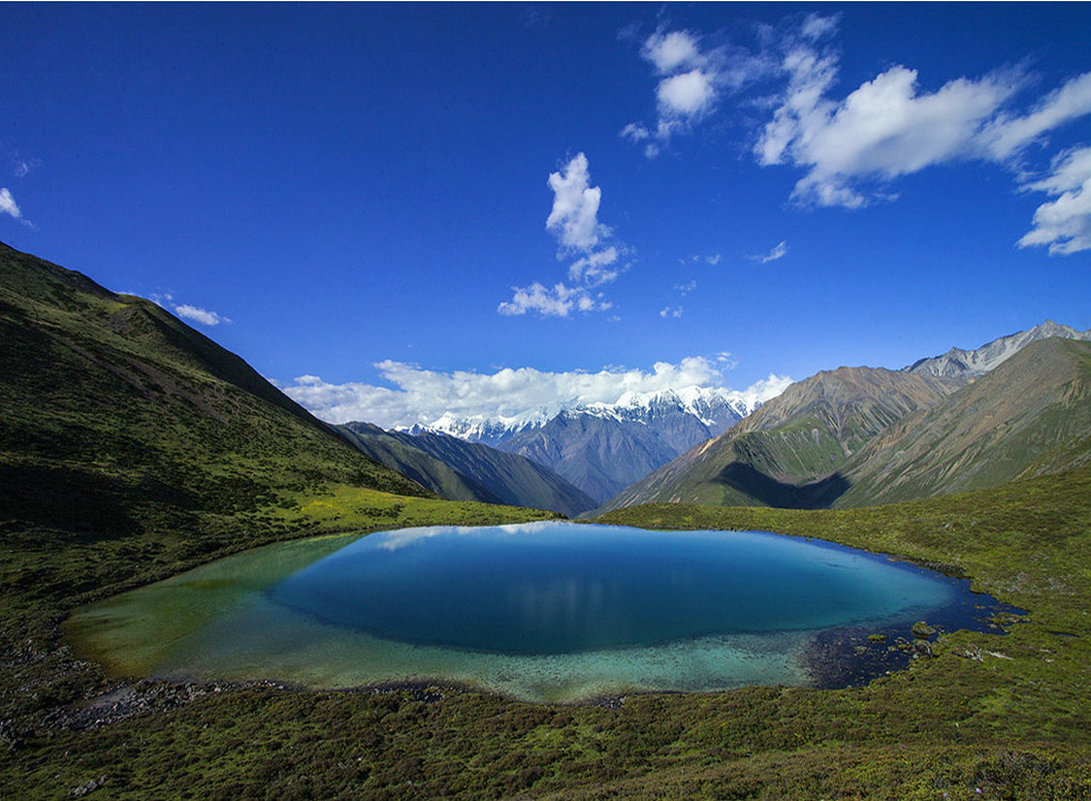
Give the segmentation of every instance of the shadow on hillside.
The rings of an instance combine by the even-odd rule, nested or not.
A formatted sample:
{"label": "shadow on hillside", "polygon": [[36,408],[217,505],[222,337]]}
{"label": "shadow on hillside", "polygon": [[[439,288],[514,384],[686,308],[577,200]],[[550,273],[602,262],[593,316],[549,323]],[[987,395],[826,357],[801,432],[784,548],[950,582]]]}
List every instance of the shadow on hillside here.
{"label": "shadow on hillside", "polygon": [[748,464],[732,463],[723,469],[713,481],[725,485],[753,498],[761,503],[772,507],[802,509],[827,509],[850,488],[851,483],[838,471],[821,480],[803,485],[797,485],[779,481],[756,470]]}

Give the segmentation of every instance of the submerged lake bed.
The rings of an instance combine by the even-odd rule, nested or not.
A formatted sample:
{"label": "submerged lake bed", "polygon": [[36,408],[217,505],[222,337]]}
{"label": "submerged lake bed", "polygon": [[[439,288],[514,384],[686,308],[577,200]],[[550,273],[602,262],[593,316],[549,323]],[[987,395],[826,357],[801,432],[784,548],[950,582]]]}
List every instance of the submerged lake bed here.
{"label": "submerged lake bed", "polygon": [[80,610],[65,625],[79,654],[105,663],[114,673],[184,680],[276,679],[316,688],[340,688],[395,683],[459,684],[530,701],[564,702],[637,692],[724,690],[747,685],[848,686],[906,665],[918,620],[937,630],[989,629],[989,617],[1014,610],[989,597],[970,592],[969,583],[878,555],[820,541],[761,532],[668,532],[609,526],[549,522],[495,527],[432,527],[281,543],[233,556]]}

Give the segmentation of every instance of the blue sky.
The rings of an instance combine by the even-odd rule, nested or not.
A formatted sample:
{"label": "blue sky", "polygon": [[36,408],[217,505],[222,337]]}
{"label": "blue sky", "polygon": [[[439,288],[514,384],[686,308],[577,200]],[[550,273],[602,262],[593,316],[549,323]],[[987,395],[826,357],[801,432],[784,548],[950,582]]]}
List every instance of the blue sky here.
{"label": "blue sky", "polygon": [[370,419],[389,426],[454,408],[470,414],[691,384],[762,390],[844,364],[898,367],[955,346],[970,347],[1047,319],[1091,329],[1091,4],[633,4],[0,5],[5,44],[0,83],[0,240],[91,276],[109,288],[156,298],[330,419]]}

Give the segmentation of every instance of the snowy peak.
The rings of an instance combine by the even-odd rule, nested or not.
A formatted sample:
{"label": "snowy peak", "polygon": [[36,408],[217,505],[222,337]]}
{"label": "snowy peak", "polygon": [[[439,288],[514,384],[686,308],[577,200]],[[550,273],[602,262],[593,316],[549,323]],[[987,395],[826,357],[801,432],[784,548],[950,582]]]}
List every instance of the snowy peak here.
{"label": "snowy peak", "polygon": [[417,435],[428,432],[445,434],[469,441],[497,447],[523,431],[538,429],[560,416],[570,419],[584,416],[615,421],[619,423],[635,423],[656,428],[673,425],[682,420],[688,420],[709,431],[708,436],[716,436],[762,405],[761,401],[736,391],[726,389],[690,386],[685,388],[642,392],[628,391],[612,403],[599,402],[585,403],[572,402],[559,404],[554,408],[544,407],[517,415],[488,417],[481,415],[460,417],[449,411],[428,425],[418,424],[403,430],[410,434]]}
{"label": "snowy peak", "polygon": [[574,407],[569,413],[580,413],[649,425],[672,417],[691,416],[705,426],[718,431],[725,430],[759,406],[760,402],[749,401],[740,393],[725,389],[691,386],[676,390],[671,389],[647,392],[626,392],[614,403],[594,403]]}
{"label": "snowy peak", "polygon": [[1091,330],[1081,332],[1069,326],[1048,320],[1026,331],[1017,332],[994,340],[974,350],[955,348],[940,356],[922,359],[903,369],[909,372],[945,377],[974,378],[992,370],[1032,342],[1051,337],[1091,341]]}
{"label": "snowy peak", "polygon": [[425,425],[417,424],[405,429],[407,433],[416,436],[427,433],[445,434],[465,441],[484,444],[493,447],[525,429],[542,427],[551,417],[546,410],[538,410],[521,416],[507,417],[500,416],[493,418],[477,415],[466,417],[459,417],[450,412],[446,412],[430,424]]}

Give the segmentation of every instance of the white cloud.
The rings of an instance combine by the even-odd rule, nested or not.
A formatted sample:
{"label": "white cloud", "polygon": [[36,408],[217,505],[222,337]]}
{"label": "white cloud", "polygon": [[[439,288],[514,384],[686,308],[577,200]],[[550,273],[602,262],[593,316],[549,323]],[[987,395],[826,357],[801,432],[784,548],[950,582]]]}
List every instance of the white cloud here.
{"label": "white cloud", "polygon": [[222,323],[229,323],[232,321],[214,311],[207,310],[187,304],[173,305],[174,312],[179,316],[186,319],[192,320],[200,324],[208,326],[215,326]]}
{"label": "white cloud", "polygon": [[951,81],[932,94],[919,91],[917,71],[897,65],[860,86],[838,104],[823,97],[835,74],[832,59],[802,50],[791,53],[785,67],[791,74],[788,94],[761,136],[755,150],[762,165],[789,162],[810,170],[797,182],[792,197],[800,202],[856,208],[866,204],[874,195],[859,186],[868,180],[886,181],[955,159],[973,157],[979,152],[976,137],[1020,86],[1013,74],[995,74],[975,81],[962,78]]}
{"label": "white cloud", "polygon": [[678,69],[700,64],[704,61],[699,51],[696,38],[687,31],[676,31],[665,33],[658,31],[646,40],[642,49],[642,56],[653,64],[659,74],[669,74]]}
{"label": "white cloud", "polygon": [[513,287],[513,299],[499,303],[497,310],[503,316],[519,316],[534,311],[544,317],[566,317],[574,311],[586,312],[607,310],[613,306],[600,295],[592,296],[592,291],[615,280],[626,268],[619,260],[628,251],[623,244],[612,240],[612,230],[597,219],[602,195],[600,187],[591,186],[588,159],[582,152],[573,157],[560,171],[549,174],[548,184],[554,193],[553,205],[545,227],[556,236],[560,248],[558,258],[574,258],[568,269],[568,279],[573,285],[558,282],[551,289],[538,280],[525,287]]}
{"label": "white cloud", "polygon": [[1044,178],[1024,185],[1023,190],[1044,192],[1057,199],[1039,206],[1034,215],[1034,228],[1017,242],[1020,247],[1048,245],[1050,255],[1066,255],[1091,249],[1091,147],[1084,147],[1060,154],[1053,161],[1051,174]]}
{"label": "white cloud", "polygon": [[688,72],[672,76],[661,81],[657,89],[657,98],[661,114],[668,119],[681,117],[686,118],[694,116],[707,109],[715,97],[715,90],[713,86],[713,76],[699,69],[695,69]]}
{"label": "white cloud", "polygon": [[569,287],[562,283],[558,283],[552,288],[548,288],[537,282],[525,287],[513,287],[513,297],[511,301],[501,302],[496,310],[501,314],[507,316],[519,316],[531,311],[537,312],[544,317],[566,317],[573,311],[587,312],[612,308],[610,303],[595,300],[584,287]]}
{"label": "white cloud", "polygon": [[[484,374],[470,371],[439,372],[400,362],[388,361],[375,364],[384,380],[393,385],[393,389],[360,383],[330,384],[315,376],[300,376],[288,385],[280,385],[284,392],[318,416],[332,424],[366,420],[386,428],[433,422],[447,412],[457,417],[512,418],[543,409],[555,414],[562,407],[596,402],[614,403],[627,392],[650,392],[694,386],[722,388],[724,364],[718,356],[712,359],[697,356],[684,358],[676,364],[657,361],[650,370],[605,368],[597,372],[550,372],[529,368],[507,368]],[[749,400],[766,400],[792,382],[786,377],[770,376],[737,394]]]}
{"label": "white cloud", "polygon": [[1001,162],[1040,138],[1042,134],[1071,120],[1091,113],[1091,71],[1073,78],[1038,102],[1032,111],[1024,116],[1000,115],[983,130],[979,139],[990,157]]}
{"label": "white cloud", "polygon": [[789,36],[781,44],[784,53],[778,70],[788,83],[775,102],[771,119],[763,126],[753,150],[759,165],[790,164],[807,170],[793,190],[792,199],[803,204],[859,208],[875,200],[896,198],[886,187],[898,177],[957,160],[985,160],[1014,167],[1029,146],[1060,125],[1091,113],[1091,72],[1075,77],[1037,102],[1025,115],[1012,108],[1016,98],[1031,82],[1021,70],[1001,69],[977,79],[959,77],[930,92],[921,88],[917,70],[898,64],[860,85],[841,100],[828,97],[839,70],[836,53],[818,49],[815,43],[834,24],[808,18],[797,38]]}
{"label": "white cloud", "polygon": [[785,256],[788,251],[788,246],[786,241],[782,241],[772,248],[768,254],[748,257],[752,260],[764,264],[780,259]]}
{"label": "white cloud", "polygon": [[690,292],[694,291],[697,286],[697,280],[691,280],[691,281],[679,284],[676,284],[674,288],[684,296]]}
{"label": "white cloud", "polygon": [[740,397],[747,401],[748,407],[752,409],[758,403],[765,403],[781,394],[794,382],[789,376],[778,376],[772,373],[764,379],[760,380],[739,393]]}
{"label": "white cloud", "polygon": [[715,355],[716,361],[721,365],[721,369],[728,370],[732,370],[736,368],[738,364],[737,358],[730,352],[726,351],[723,351]]}
{"label": "white cloud", "polygon": [[546,228],[555,234],[563,247],[580,251],[588,251],[595,247],[601,238],[609,236],[610,230],[598,221],[597,215],[601,199],[601,188],[590,186],[588,158],[581,152],[566,164],[562,171],[549,174],[548,184],[554,193],[553,207],[546,221]]}
{"label": "white cloud", "polygon": [[6,188],[0,188],[0,213],[5,213],[16,219],[22,219],[22,212],[8,189]]}
{"label": "white cloud", "polygon": [[706,263],[712,266],[716,265],[720,262],[722,257],[720,253],[717,253],[712,255],[705,258]]}
{"label": "white cloud", "polygon": [[668,306],[659,311],[659,316],[664,319],[671,318],[680,318],[683,313],[683,308],[679,306],[672,307]]}
{"label": "white cloud", "polygon": [[657,120],[652,127],[636,122],[626,125],[619,134],[624,138],[643,146],[647,158],[654,158],[676,133],[684,132],[712,110],[721,92],[737,89],[767,71],[768,67],[763,56],[756,57],[742,52],[729,52],[725,47],[702,50],[699,37],[689,31],[665,31],[661,29],[646,38],[641,50],[642,57],[652,65],[659,80],[656,86]]}
{"label": "white cloud", "polygon": [[803,37],[813,42],[818,40],[835,31],[839,24],[839,15],[828,17],[823,17],[815,13],[811,13],[803,22],[800,32]]}
{"label": "white cloud", "polygon": [[617,262],[620,254],[617,247],[611,246],[601,251],[594,252],[572,263],[569,267],[569,279],[575,281],[582,281],[589,286],[599,286],[615,279],[619,271],[606,269]]}

